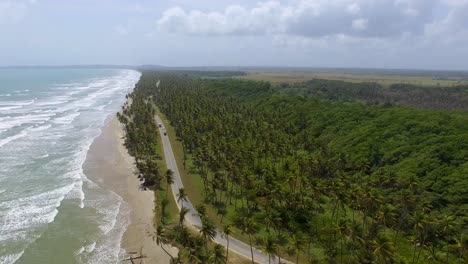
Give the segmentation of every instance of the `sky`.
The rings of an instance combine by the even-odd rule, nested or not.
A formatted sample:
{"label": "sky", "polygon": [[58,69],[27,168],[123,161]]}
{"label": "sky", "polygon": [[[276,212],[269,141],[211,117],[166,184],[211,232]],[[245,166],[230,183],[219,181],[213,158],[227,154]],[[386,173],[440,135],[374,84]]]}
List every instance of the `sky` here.
{"label": "sky", "polygon": [[121,64],[132,65],[151,64],[169,66],[262,66],[391,68],[457,70],[468,70],[468,0],[250,0],[69,0],[0,0],[0,66],[33,65]]}

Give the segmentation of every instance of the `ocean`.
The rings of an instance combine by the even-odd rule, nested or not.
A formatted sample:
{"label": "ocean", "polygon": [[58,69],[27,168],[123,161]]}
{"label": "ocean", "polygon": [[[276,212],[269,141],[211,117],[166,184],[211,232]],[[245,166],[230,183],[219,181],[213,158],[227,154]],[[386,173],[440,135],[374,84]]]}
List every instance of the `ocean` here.
{"label": "ocean", "polygon": [[0,263],[116,263],[122,253],[120,242],[125,229],[129,222],[129,208],[117,194],[102,188],[84,175],[82,167],[88,150],[93,141],[100,133],[107,120],[117,112],[125,101],[125,95],[131,91],[140,77],[140,73],[134,70],[80,69],[0,69]]}

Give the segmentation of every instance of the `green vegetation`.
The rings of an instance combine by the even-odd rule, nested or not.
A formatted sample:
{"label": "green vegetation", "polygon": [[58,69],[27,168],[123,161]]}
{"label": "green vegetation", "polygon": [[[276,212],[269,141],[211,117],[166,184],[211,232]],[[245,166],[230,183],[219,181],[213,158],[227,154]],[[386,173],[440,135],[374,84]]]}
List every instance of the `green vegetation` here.
{"label": "green vegetation", "polygon": [[[181,258],[190,259],[190,250],[197,249],[198,259],[207,260],[217,251],[206,245],[216,222],[223,222],[230,227],[228,233],[260,248],[268,254],[298,262],[353,263],[465,263],[468,259],[468,205],[468,113],[457,111],[425,110],[385,105],[363,104],[354,87],[332,98],[327,91],[338,91],[330,82],[322,94],[302,95],[307,86],[271,87],[270,83],[229,79],[206,80],[168,73],[144,72],[135,92],[144,100],[151,98],[170,121],[183,145],[185,161],[194,165],[203,182],[202,191],[208,214],[201,214],[204,220],[203,235],[194,236],[182,225],[174,224],[165,226],[166,238],[183,248]],[[218,215],[216,220],[208,213],[213,209]],[[326,85],[312,84],[322,88]]]}
{"label": "green vegetation", "polygon": [[344,81],[352,83],[358,83],[367,82],[376,83],[384,87],[387,87],[394,84],[405,84],[417,86],[440,87],[446,87],[464,85],[468,84],[468,77],[466,72],[457,73],[453,75],[449,75],[445,72],[435,72],[405,71],[397,72],[381,70],[380,71],[360,70],[352,70],[348,69],[336,70],[329,69],[325,70],[312,70],[306,71],[284,69],[280,71],[264,72],[252,72],[240,78],[258,81],[267,81],[278,85],[283,83],[292,84],[304,82],[314,79],[333,80]]}
{"label": "green vegetation", "polygon": [[278,91],[291,95],[300,95],[304,97],[313,97],[332,100],[338,100],[353,101],[358,100],[364,102],[369,105],[394,106],[407,106],[416,108],[433,109],[461,109],[468,110],[468,85],[448,87],[427,87],[404,84],[393,84],[387,87],[383,87],[375,83],[353,83],[341,81],[315,79],[301,83],[297,83],[292,86],[284,83],[279,86]]}
{"label": "green vegetation", "polygon": [[[208,217],[201,215],[202,227],[199,233],[195,233],[183,225],[188,209],[183,207],[179,213],[175,201],[168,195],[172,195],[170,187],[174,180],[173,172],[169,170],[160,170],[166,166],[161,161],[162,151],[156,123],[154,117],[156,113],[156,108],[154,104],[143,90],[139,88],[139,83],[132,94],[127,96],[128,101],[122,108],[122,113],[117,114],[118,119],[126,128],[125,144],[130,154],[134,157],[142,184],[146,188],[152,188],[155,192],[155,196],[157,200],[156,212],[157,226],[156,231],[153,235],[155,241],[170,257],[172,263],[203,263],[226,264],[227,260],[223,246],[214,245],[210,242],[216,234],[214,225]],[[178,256],[171,255],[166,248],[167,244],[176,245],[180,250]],[[182,188],[177,195],[179,200],[186,199],[186,195]]]}

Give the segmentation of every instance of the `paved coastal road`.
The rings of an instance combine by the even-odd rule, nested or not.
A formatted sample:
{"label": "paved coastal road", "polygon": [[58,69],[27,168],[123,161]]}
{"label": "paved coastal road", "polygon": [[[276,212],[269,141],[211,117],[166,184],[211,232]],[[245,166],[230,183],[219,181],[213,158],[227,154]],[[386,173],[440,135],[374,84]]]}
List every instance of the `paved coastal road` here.
{"label": "paved coastal road", "polygon": [[[198,230],[201,226],[201,220],[197,212],[191,203],[190,200],[177,202],[177,194],[180,188],[183,188],[183,184],[179,172],[168,135],[164,135],[165,128],[163,127],[159,128],[164,151],[167,168],[172,170],[174,173],[174,184],[171,185],[174,198],[180,211],[181,207],[185,207],[191,210],[187,213],[186,220],[186,224],[192,226]],[[229,241],[229,249],[234,252],[251,260],[251,249],[249,245],[230,236]],[[253,250],[255,262],[262,263],[269,263],[268,256],[259,250],[254,248]],[[222,233],[217,230],[214,242],[223,245],[225,248],[227,244],[227,240],[221,235]],[[159,116],[155,117],[157,123],[163,123]],[[275,259],[271,258],[271,263],[279,263],[278,258]],[[292,263],[290,262],[281,260],[281,263]]]}

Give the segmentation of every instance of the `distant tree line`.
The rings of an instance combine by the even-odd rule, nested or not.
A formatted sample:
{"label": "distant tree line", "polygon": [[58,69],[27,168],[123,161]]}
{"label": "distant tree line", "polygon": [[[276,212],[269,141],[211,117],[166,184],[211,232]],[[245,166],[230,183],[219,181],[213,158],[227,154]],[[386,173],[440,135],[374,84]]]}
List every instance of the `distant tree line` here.
{"label": "distant tree line", "polygon": [[381,85],[376,83],[357,83],[334,80],[315,79],[305,82],[292,84],[284,83],[279,85],[280,91],[292,95],[297,95],[335,100],[348,100],[352,101],[359,100],[371,105],[392,106],[405,106],[426,109],[459,109],[468,110],[468,85],[462,85],[447,87],[429,87],[407,84],[393,84],[387,87]]}

